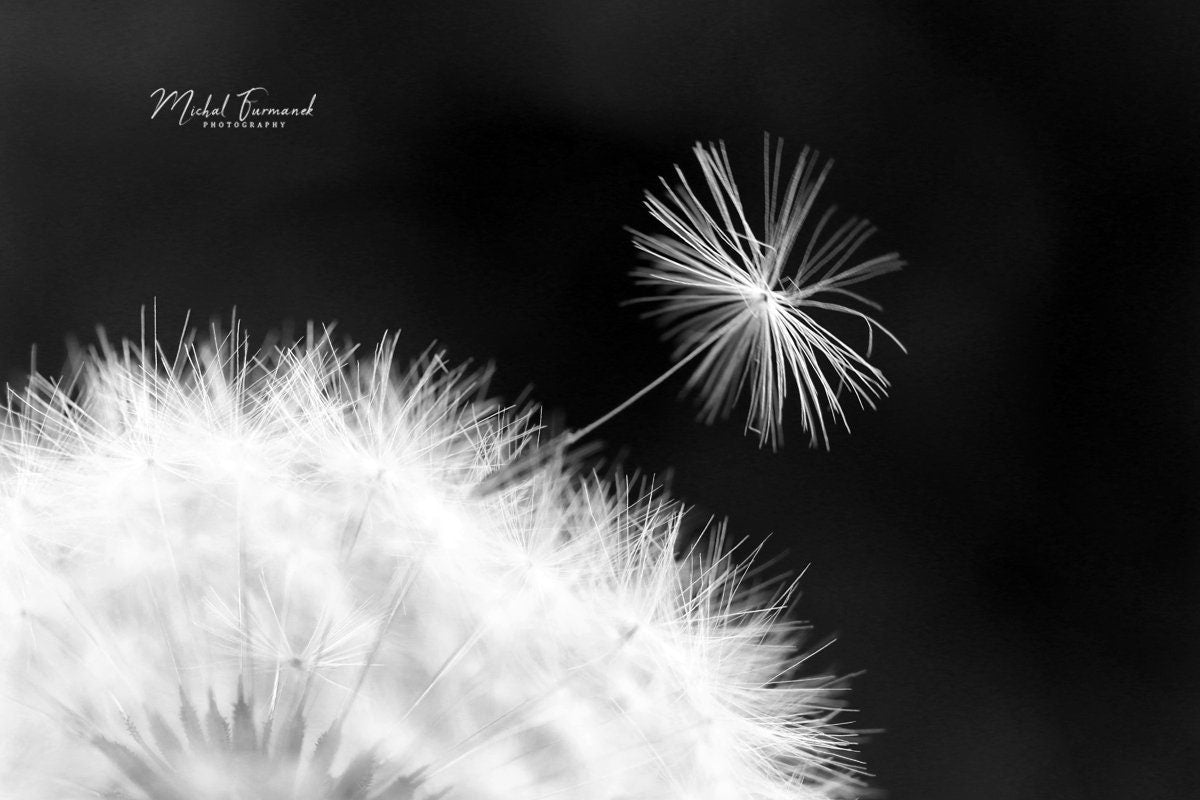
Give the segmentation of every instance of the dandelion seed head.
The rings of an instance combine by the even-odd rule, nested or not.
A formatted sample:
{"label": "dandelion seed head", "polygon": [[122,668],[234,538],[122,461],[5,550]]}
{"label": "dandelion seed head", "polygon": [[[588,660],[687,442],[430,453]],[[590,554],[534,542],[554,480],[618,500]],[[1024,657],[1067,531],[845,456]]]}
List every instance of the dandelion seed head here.
{"label": "dandelion seed head", "polygon": [[[163,345],[105,342],[82,360],[80,381],[67,385],[39,378],[9,400],[0,431],[0,794],[22,798],[160,800],[432,800],[436,798],[683,798],[702,800],[849,797],[862,788],[848,733],[835,722],[837,682],[798,676],[800,637],[780,612],[788,592],[758,588],[715,533],[709,547],[684,542],[681,508],[658,490],[586,476],[552,458],[488,493],[474,489],[537,439],[534,413],[485,399],[482,379],[429,351],[407,368],[398,367],[391,338],[371,357],[334,344],[329,332],[255,352],[237,327],[231,333],[189,338],[169,358]],[[782,302],[777,289],[759,287],[745,296],[767,310]]]}
{"label": "dandelion seed head", "polygon": [[[641,299],[657,307],[648,313],[667,324],[665,336],[675,342],[675,360],[698,359],[686,387],[700,396],[700,418],[710,423],[729,414],[744,392],[750,393],[746,430],[758,433],[760,445],[780,443],[784,400],[793,391],[800,407],[801,424],[813,445],[829,445],[829,426],[846,423],[843,402],[846,397],[871,408],[889,385],[882,372],[868,361],[875,332],[900,343],[867,312],[879,308],[849,286],[900,268],[903,263],[895,252],[860,261],[856,253],[875,231],[865,220],[852,219],[831,230],[832,209],[814,220],[813,205],[828,173],[829,164],[818,169],[818,155],[805,148],[789,180],[781,184],[782,142],[772,151],[769,137],[764,144],[764,217],[761,229],[750,223],[723,144],[694,146],[709,197],[702,199],[679,168],[675,187],[664,179],[662,197],[647,191],[646,207],[666,233],[634,233],[634,244],[651,262],[633,271],[640,282],[658,293]],[[866,326],[867,348],[862,354],[836,334],[821,317],[849,317]]]}

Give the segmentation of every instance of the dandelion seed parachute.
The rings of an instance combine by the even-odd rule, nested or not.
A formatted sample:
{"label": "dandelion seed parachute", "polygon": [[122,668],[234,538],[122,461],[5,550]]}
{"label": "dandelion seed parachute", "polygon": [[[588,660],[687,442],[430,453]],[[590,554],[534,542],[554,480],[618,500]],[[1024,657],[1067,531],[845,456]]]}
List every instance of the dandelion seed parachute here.
{"label": "dandelion seed parachute", "polygon": [[[831,232],[826,230],[836,209],[831,208],[809,227],[813,206],[831,165],[817,169],[817,155],[806,148],[781,194],[782,140],[772,157],[770,139],[764,140],[764,222],[761,234],[750,224],[723,144],[694,147],[711,198],[708,205],[699,198],[679,168],[676,188],[664,181],[665,200],[647,191],[646,205],[654,219],[664,226],[666,234],[634,233],[635,245],[652,263],[634,270],[639,282],[660,292],[641,299],[659,306],[647,315],[660,317],[669,325],[665,336],[676,341],[676,365],[699,358],[687,385],[701,396],[701,418],[710,423],[728,414],[748,384],[750,395],[746,429],[758,432],[760,443],[779,444],[784,399],[791,383],[798,395],[802,425],[810,437],[810,445],[829,444],[829,424],[846,423],[841,396],[847,392],[862,406],[871,406],[887,392],[888,380],[868,359],[875,330],[904,346],[869,314],[847,303],[878,309],[877,305],[848,287],[903,267],[896,252],[856,262],[856,252],[876,230],[865,220],[851,218]],[[860,354],[813,315],[822,312],[852,316],[867,325],[867,356]],[[808,243],[799,253],[799,236],[811,226]],[[790,274],[784,272],[793,257],[796,263]]]}
{"label": "dandelion seed parachute", "polygon": [[255,353],[236,333],[184,343],[170,359],[159,344],[103,344],[83,360],[81,381],[67,386],[38,377],[9,400],[0,437],[0,796],[25,800],[103,798],[138,800],[430,800],[434,798],[689,798],[839,798],[861,790],[850,734],[835,722],[839,684],[801,675],[797,628],[782,613],[789,591],[758,587],[726,551],[682,546],[679,507],[654,491],[639,495],[627,482],[607,483],[550,463],[482,496],[472,489],[537,438],[532,409],[506,409],[485,398],[482,378],[429,353],[404,370],[394,367],[393,339],[363,361],[325,335]]}

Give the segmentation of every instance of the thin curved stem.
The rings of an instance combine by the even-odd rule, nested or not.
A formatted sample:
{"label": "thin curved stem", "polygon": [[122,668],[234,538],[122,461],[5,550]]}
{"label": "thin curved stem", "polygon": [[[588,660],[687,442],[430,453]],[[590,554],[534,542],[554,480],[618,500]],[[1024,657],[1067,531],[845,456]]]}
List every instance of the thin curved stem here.
{"label": "thin curved stem", "polygon": [[623,411],[669,378],[706,349],[709,342],[698,346],[690,353],[641,389],[605,414],[583,428],[568,433],[565,437],[565,447],[583,438]]}
{"label": "thin curved stem", "polygon": [[718,339],[715,334],[706,341],[699,344],[689,353],[653,380],[615,407],[583,428],[561,434],[546,442],[538,444],[512,462],[492,472],[475,486],[473,493],[477,495],[485,495],[496,489],[509,484],[512,480],[531,471],[548,459],[555,453],[562,454],[570,447],[622,412],[664,382],[710,347]]}

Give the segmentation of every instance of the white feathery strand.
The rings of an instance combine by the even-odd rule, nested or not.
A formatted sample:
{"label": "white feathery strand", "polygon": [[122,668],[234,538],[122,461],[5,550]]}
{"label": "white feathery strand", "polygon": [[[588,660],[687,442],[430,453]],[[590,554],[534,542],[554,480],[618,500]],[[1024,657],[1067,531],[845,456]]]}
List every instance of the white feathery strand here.
{"label": "white feathery strand", "polygon": [[[900,346],[899,341],[867,312],[846,304],[851,301],[877,311],[879,306],[847,287],[900,268],[903,263],[895,252],[858,262],[851,261],[876,230],[865,221],[851,218],[830,234],[825,231],[834,212],[832,208],[817,221],[799,258],[793,257],[831,164],[818,167],[818,154],[805,148],[781,195],[782,140],[773,151],[768,137],[764,142],[764,221],[761,235],[750,226],[724,143],[694,148],[710,196],[707,204],[698,197],[680,168],[676,188],[663,181],[663,198],[647,192],[646,207],[666,233],[633,232],[635,245],[650,261],[633,272],[639,282],[659,292],[637,300],[657,306],[646,315],[663,318],[666,338],[675,342],[676,366],[703,353],[686,385],[700,396],[700,418],[709,423],[728,415],[744,391],[750,392],[746,430],[757,432],[760,444],[780,444],[785,398],[794,388],[800,407],[801,424],[813,445],[829,446],[829,423],[846,425],[842,394],[847,393],[861,405],[873,407],[889,386],[882,372],[868,361],[877,330]],[[846,315],[865,324],[868,339],[865,357],[815,317]]]}

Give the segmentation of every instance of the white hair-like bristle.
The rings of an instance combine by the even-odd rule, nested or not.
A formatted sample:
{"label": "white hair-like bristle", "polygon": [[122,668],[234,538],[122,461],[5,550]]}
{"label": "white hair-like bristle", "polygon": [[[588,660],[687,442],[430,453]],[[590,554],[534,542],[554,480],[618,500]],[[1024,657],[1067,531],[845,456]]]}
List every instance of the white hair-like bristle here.
{"label": "white hair-like bristle", "polygon": [[[805,147],[789,179],[781,183],[782,139],[772,153],[769,137],[764,137],[764,220],[760,230],[749,222],[724,144],[694,145],[709,197],[702,201],[678,167],[675,188],[663,180],[664,200],[647,191],[646,206],[666,233],[634,233],[634,243],[652,262],[633,271],[642,285],[653,287],[657,293],[639,300],[658,306],[647,314],[667,323],[666,338],[675,341],[676,368],[698,359],[686,386],[700,395],[701,418],[710,423],[729,414],[743,393],[750,394],[746,428],[774,448],[781,442],[784,400],[790,390],[795,393],[811,446],[829,446],[829,424],[848,426],[843,407],[845,395],[872,409],[889,385],[881,370],[868,361],[876,331],[904,350],[898,339],[870,314],[880,307],[856,291],[859,283],[900,269],[904,262],[893,252],[860,261],[856,252],[876,231],[866,220],[852,218],[830,231],[833,207],[812,224],[814,204],[831,166],[817,170],[817,155]],[[863,355],[818,320],[819,315],[857,319],[865,325],[868,344]],[[811,228],[806,245],[800,237]]]}
{"label": "white hair-like bristle", "polygon": [[681,542],[681,508],[659,492],[589,477],[555,460],[481,493],[477,487],[536,443],[534,410],[504,408],[485,398],[482,378],[429,353],[404,370],[394,366],[392,339],[363,361],[325,335],[255,353],[236,332],[184,344],[169,359],[160,345],[106,344],[81,359],[79,381],[63,386],[35,376],[26,391],[10,395],[0,445],[0,796],[28,800],[99,798],[154,800],[656,799],[837,798],[861,794],[851,734],[836,724],[838,682],[800,675],[799,631],[784,613],[791,587],[757,583],[714,533],[703,548]]}

